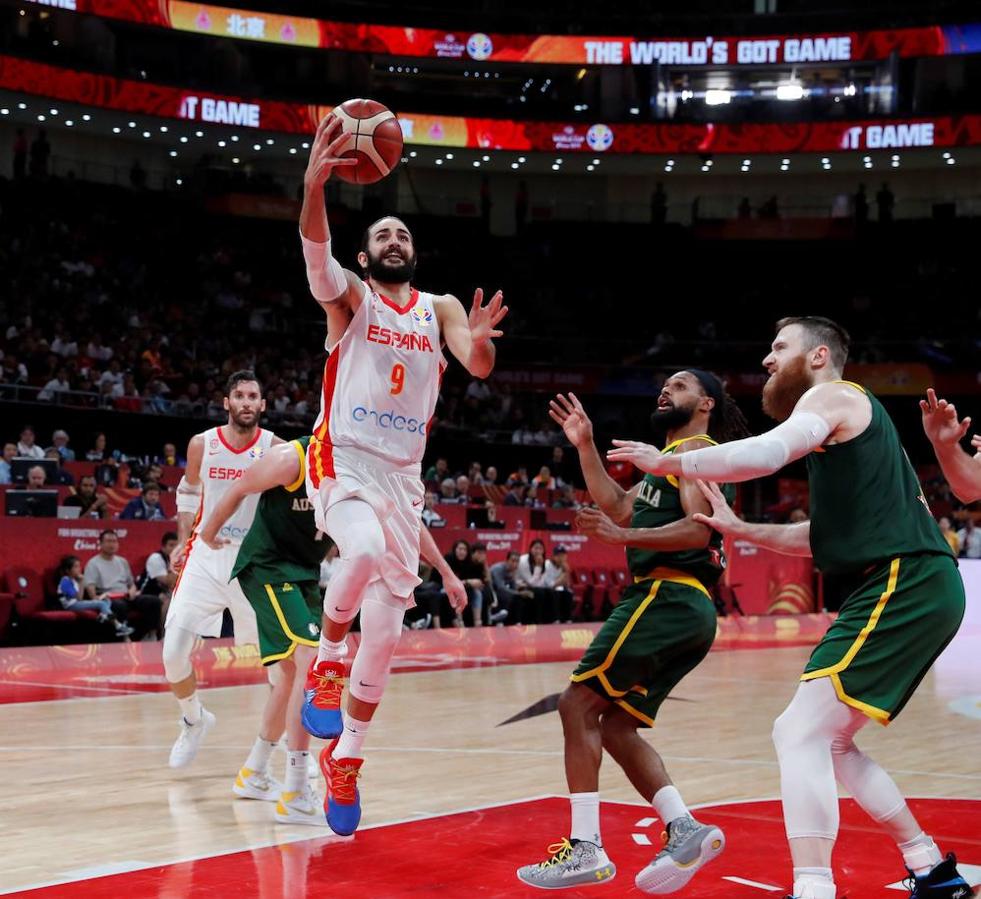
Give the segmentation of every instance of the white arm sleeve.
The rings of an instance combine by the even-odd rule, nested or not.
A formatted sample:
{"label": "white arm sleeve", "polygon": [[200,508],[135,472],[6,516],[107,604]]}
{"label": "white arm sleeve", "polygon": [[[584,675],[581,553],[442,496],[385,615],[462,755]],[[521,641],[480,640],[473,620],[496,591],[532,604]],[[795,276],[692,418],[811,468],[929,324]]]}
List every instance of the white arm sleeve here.
{"label": "white arm sleeve", "polygon": [[177,511],[185,513],[196,514],[200,506],[203,489],[203,484],[192,485],[187,481],[186,476],[182,476],[176,492],[176,501]]}
{"label": "white arm sleeve", "polygon": [[799,459],[823,444],[831,432],[831,427],[823,417],[811,412],[799,411],[775,428],[761,435],[685,453],[681,457],[683,478],[723,481],[730,483],[749,480],[773,473],[792,461]]}
{"label": "white arm sleeve", "polygon": [[348,282],[344,270],[331,254],[331,242],[329,238],[324,244],[309,240],[300,233],[309,287],[314,297],[319,301],[330,302],[343,294],[348,289]]}

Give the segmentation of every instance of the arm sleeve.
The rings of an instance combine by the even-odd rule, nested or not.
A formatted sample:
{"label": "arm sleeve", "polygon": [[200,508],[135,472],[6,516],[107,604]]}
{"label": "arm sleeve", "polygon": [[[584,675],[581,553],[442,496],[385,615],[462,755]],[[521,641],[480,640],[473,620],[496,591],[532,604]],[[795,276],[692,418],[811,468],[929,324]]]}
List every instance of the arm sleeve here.
{"label": "arm sleeve", "polygon": [[344,270],[331,254],[331,240],[321,243],[310,240],[300,234],[308,282],[312,294],[318,301],[329,302],[336,299],[348,289],[348,282]]}
{"label": "arm sleeve", "polygon": [[764,434],[712,447],[692,451],[681,455],[682,477],[731,482],[746,481],[773,473],[792,461],[801,458],[822,445],[831,432],[831,427],[823,417],[811,412],[795,412],[789,419]]}

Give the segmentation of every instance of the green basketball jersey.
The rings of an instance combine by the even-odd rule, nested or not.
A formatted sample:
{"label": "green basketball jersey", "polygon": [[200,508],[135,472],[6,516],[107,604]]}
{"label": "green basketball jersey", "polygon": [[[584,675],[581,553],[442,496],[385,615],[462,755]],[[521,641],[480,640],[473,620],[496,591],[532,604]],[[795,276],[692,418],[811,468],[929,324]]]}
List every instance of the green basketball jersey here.
{"label": "green basketball jersey", "polygon": [[286,487],[278,487],[264,491],[261,495],[254,520],[240,548],[232,574],[233,578],[249,566],[256,576],[264,577],[268,582],[319,580],[319,569],[330,542],[322,535],[319,540],[312,507],[303,489],[305,478],[305,455],[311,437],[304,437],[292,442],[300,458],[300,474],[296,482]]}
{"label": "green basketball jersey", "polygon": [[[722,535],[713,529],[710,542],[706,548],[667,552],[631,547],[626,550],[628,568],[634,577],[647,577],[655,568],[666,567],[687,573],[701,582],[706,588],[710,588],[717,582],[725,567],[725,559],[722,547]],[[678,480],[672,476],[658,476],[647,474],[644,478],[634,503],[630,526],[634,528],[656,528],[684,519],[686,515],[681,502]],[[671,453],[686,440],[698,439],[716,443],[703,435],[677,441],[667,446],[663,452]],[[735,488],[731,485],[719,485],[730,504],[735,497]]]}
{"label": "green basketball jersey", "polygon": [[892,422],[882,405],[873,395],[859,385],[851,385],[868,396],[872,411],[871,422],[864,432],[846,443],[825,446],[807,456],[810,497],[810,545],[815,564],[825,573],[846,573],[864,570],[874,563],[886,561],[901,555],[928,553],[952,556],[952,552],[932,516],[915,473]]}

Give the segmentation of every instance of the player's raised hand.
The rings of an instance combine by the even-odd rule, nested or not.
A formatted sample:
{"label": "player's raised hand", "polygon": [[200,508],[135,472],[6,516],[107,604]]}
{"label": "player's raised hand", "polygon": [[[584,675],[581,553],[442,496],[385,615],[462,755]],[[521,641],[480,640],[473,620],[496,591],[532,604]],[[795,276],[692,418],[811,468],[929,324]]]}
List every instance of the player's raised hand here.
{"label": "player's raised hand", "polygon": [[952,445],[957,443],[965,436],[972,421],[969,417],[959,422],[955,406],[943,399],[938,398],[933,388],[928,388],[925,400],[920,401],[924,431],[933,445]]}
{"label": "player's raised hand", "polygon": [[322,187],[331,176],[334,167],[356,165],[357,158],[342,158],[340,154],[344,151],[344,146],[349,140],[349,135],[342,131],[343,124],[341,119],[329,114],[319,123],[311,149],[304,180],[308,186]]}
{"label": "player's raised hand", "polygon": [[566,437],[575,448],[588,445],[593,438],[593,426],[578,398],[571,392],[566,396],[559,393],[549,404],[549,415],[555,422],[561,426]]}
{"label": "player's raised hand", "polygon": [[733,511],[717,484],[698,479],[696,483],[712,507],[712,515],[708,516],[699,512],[693,514],[692,519],[697,522],[708,526],[723,534],[731,534],[737,531],[742,522]]}
{"label": "player's raised hand", "polygon": [[468,316],[471,339],[474,345],[503,336],[503,331],[495,329],[508,312],[508,307],[503,305],[503,293],[499,290],[494,294],[491,300],[486,306],[482,305],[483,299],[483,292],[482,288],[477,288],[474,295],[473,304]]}
{"label": "player's raised hand", "polygon": [[468,598],[464,584],[456,575],[451,572],[443,578],[443,589],[454,612],[461,613],[466,607],[468,603]]}

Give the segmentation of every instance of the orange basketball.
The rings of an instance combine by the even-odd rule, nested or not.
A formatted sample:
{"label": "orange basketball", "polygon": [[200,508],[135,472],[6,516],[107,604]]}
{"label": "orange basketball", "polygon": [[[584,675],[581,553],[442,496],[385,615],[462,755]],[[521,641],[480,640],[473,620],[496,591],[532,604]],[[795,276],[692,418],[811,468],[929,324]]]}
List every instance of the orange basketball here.
{"label": "orange basketball", "polygon": [[344,102],[333,110],[332,115],[340,119],[342,123],[342,131],[349,139],[341,145],[341,157],[358,159],[357,165],[339,166],[333,170],[335,175],[343,180],[358,184],[372,184],[387,176],[398,164],[402,156],[403,137],[397,118],[390,110],[380,103],[369,99],[353,99]]}

